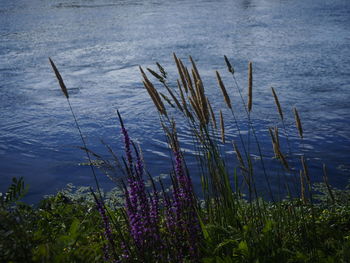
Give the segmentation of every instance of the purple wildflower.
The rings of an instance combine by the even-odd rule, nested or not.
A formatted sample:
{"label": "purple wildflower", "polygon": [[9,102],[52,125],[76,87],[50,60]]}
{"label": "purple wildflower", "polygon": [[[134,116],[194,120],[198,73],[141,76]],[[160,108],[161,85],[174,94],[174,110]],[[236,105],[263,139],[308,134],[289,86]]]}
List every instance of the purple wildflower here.
{"label": "purple wildflower", "polygon": [[174,218],[167,218],[176,221],[174,222],[169,222],[168,225],[176,227],[178,236],[177,241],[184,245],[180,249],[183,255],[189,254],[192,260],[198,259],[199,232],[200,231],[198,218],[195,209],[195,201],[192,184],[190,177],[184,173],[182,156],[180,150],[174,149],[175,165],[175,176],[173,186],[173,212],[168,211],[168,214]]}
{"label": "purple wildflower", "polygon": [[124,261],[128,261],[130,258],[130,253],[127,247],[123,241],[121,244],[122,252],[121,259]]}
{"label": "purple wildflower", "polygon": [[132,174],[133,165],[133,161],[131,149],[131,141],[128,134],[127,130],[125,129],[123,121],[119,111],[117,111],[117,112],[121,126],[121,130],[124,138],[124,143],[127,162],[127,167],[129,174]]}
{"label": "purple wildflower", "polygon": [[[136,249],[136,258],[131,258],[131,252],[126,250],[120,258],[123,263],[130,260],[142,261],[143,260],[155,262],[183,262],[187,257],[193,262],[197,262],[199,258],[199,223],[195,208],[196,202],[190,177],[185,173],[183,165],[183,159],[181,153],[178,149],[177,144],[174,150],[175,164],[175,171],[173,179],[173,192],[171,197],[164,193],[162,204],[158,193],[153,183],[153,193],[148,193],[145,184],[143,177],[144,173],[143,161],[135,146],[130,139],[118,112],[121,123],[126,157],[126,166],[128,171],[127,186],[125,186],[126,212],[129,223],[129,230]],[[164,221],[160,220],[160,211],[164,211]],[[136,158],[134,159],[132,154],[131,145],[133,145]],[[161,231],[163,223],[167,231]],[[127,248],[122,243],[122,252]],[[164,206],[164,210],[160,210],[161,205]]]}
{"label": "purple wildflower", "polygon": [[[127,181],[128,185],[125,189],[126,203],[126,210],[130,228],[130,234],[133,239],[139,255],[138,258],[145,258],[145,255],[152,255],[153,258],[157,258],[158,249],[155,244],[160,242],[158,226],[159,219],[159,199],[157,194],[154,194],[153,198],[148,196],[143,177],[144,171],[143,162],[141,157],[136,148],[133,144],[128,135],[127,131],[122,125],[122,131],[124,138],[125,149],[128,168],[128,176]],[[133,158],[131,148],[131,144],[133,145],[136,155],[136,161],[134,165]]]}
{"label": "purple wildflower", "polygon": [[95,197],[95,199],[96,205],[101,217],[103,222],[104,232],[104,236],[108,242],[108,244],[105,244],[103,248],[105,261],[109,261],[110,259],[110,250],[113,249],[114,249],[114,244],[111,227],[109,221],[108,217],[106,214],[106,212],[103,203]]}
{"label": "purple wildflower", "polygon": [[131,142],[127,131],[123,126],[122,128],[122,133],[124,137],[125,153],[126,153],[128,168],[131,174],[132,174],[133,166],[133,161],[131,149]]}
{"label": "purple wildflower", "polygon": [[136,175],[140,178],[142,178],[144,169],[143,162],[141,157],[139,153],[135,150],[137,155],[136,166]]}
{"label": "purple wildflower", "polygon": [[106,244],[104,245],[103,246],[104,260],[105,262],[109,262],[110,260],[109,250],[109,246]]}

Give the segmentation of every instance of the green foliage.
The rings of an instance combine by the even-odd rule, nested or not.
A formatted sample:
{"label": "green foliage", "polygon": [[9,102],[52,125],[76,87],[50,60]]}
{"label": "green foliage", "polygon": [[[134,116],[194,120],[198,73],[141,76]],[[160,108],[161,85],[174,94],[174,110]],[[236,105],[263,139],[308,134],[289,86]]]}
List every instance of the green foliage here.
{"label": "green foliage", "polygon": [[51,262],[63,262],[67,261],[76,262],[94,262],[101,259],[101,250],[100,231],[99,224],[96,224],[100,219],[98,214],[94,208],[93,203],[88,202],[84,203],[74,201],[69,199],[61,193],[53,197],[42,201],[38,209],[36,209],[38,219],[36,231],[33,234],[34,243],[39,244],[33,248],[33,261],[39,261],[44,258]]}
{"label": "green foliage", "polygon": [[[204,205],[198,212],[201,217],[200,223],[203,235],[202,252],[202,262],[214,263],[257,262],[287,262],[291,263],[312,262],[330,263],[335,262],[350,262],[350,208],[349,203],[337,203],[330,206],[327,200],[322,200],[313,205],[304,203],[299,200],[287,200],[275,203],[258,200],[252,204],[236,197],[237,212],[223,226],[221,222],[209,222],[207,213]],[[2,204],[0,212],[0,262],[101,262],[103,258],[103,247],[106,243],[102,235],[103,229],[101,219],[92,200],[88,196],[87,189],[70,186],[55,195],[45,198],[37,207],[29,206],[19,201],[24,189],[23,180],[14,180],[7,192],[2,197]],[[113,209],[108,208],[114,221],[118,223],[121,231],[125,234],[128,227],[123,216],[123,209]],[[114,232],[115,244],[120,244],[120,232]],[[117,253],[121,253],[121,249],[117,247]],[[342,197],[349,193],[345,190]]]}
{"label": "green foliage", "polygon": [[[314,195],[315,199],[324,203],[327,203],[331,205],[342,204],[349,204],[350,202],[350,180],[348,186],[344,189],[338,189],[334,187],[328,186],[324,183],[317,183],[313,185],[313,189],[317,194]],[[331,198],[329,192],[331,191],[334,198],[334,202]]]}
{"label": "green foliage", "polygon": [[[350,205],[340,205],[335,209],[329,209],[326,203],[320,203],[314,206],[314,217],[311,213],[311,205],[304,205],[298,200],[284,201],[280,203],[264,203],[264,218],[248,218],[241,230],[232,226],[222,227],[215,225],[206,226],[206,244],[208,249],[203,262],[318,262],[349,262],[350,259],[348,249],[349,245],[350,223]],[[251,207],[247,204],[241,208],[247,213]]]}
{"label": "green foliage", "polygon": [[31,207],[23,203],[19,202],[20,198],[25,194],[26,190],[24,185],[23,178],[13,178],[12,183],[9,187],[6,193],[0,195],[0,261],[5,263],[7,258],[19,257],[17,258],[24,262],[28,259],[30,252],[30,244],[27,243],[27,239],[30,234],[29,222],[33,222],[33,215]]}
{"label": "green foliage", "polygon": [[[81,186],[77,187],[71,183],[68,183],[65,188],[59,191],[56,195],[61,195],[61,197],[65,199],[69,202],[83,203],[85,204],[94,205],[95,203],[94,199],[91,193],[91,187]],[[104,201],[108,206],[113,207],[120,207],[124,205],[123,196],[123,192],[117,187],[116,187],[105,193],[101,188],[101,194],[104,199]],[[45,198],[50,198],[55,197],[54,195],[49,195]]]}
{"label": "green foliage", "polygon": [[15,176],[12,180],[12,183],[5,194],[0,193],[0,205],[3,207],[10,205],[15,202],[19,200],[24,196],[27,191],[27,190],[24,185],[24,181],[22,177],[21,176],[18,180]]}
{"label": "green foliage", "polygon": [[[88,200],[82,201],[78,197],[72,198],[67,197],[61,192],[54,196],[45,199],[36,207],[30,206],[20,202],[18,200],[22,195],[24,187],[22,179],[18,180],[14,179],[12,184],[7,192],[2,197],[2,205],[0,211],[0,262],[101,262],[102,258],[102,247],[104,242],[101,236],[101,226],[100,217],[94,206],[94,204]],[[10,201],[15,203],[9,206]]]}

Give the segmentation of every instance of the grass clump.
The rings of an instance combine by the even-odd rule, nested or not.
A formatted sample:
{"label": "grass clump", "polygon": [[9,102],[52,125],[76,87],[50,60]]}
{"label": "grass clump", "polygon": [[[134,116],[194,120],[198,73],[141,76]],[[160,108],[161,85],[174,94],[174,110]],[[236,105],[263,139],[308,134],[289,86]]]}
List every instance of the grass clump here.
{"label": "grass clump", "polygon": [[[225,61],[233,82],[233,87],[240,94],[242,110],[246,113],[245,126],[236,118],[238,108],[232,106],[229,90],[219,72],[215,73],[228,113],[232,116],[236,130],[234,139],[226,134],[225,125],[229,120],[224,113],[225,109],[216,109],[210,102],[197,66],[192,57],[189,58],[190,69],[174,54],[179,79],[172,83],[164,68],[157,62],[158,70],[146,69],[158,81],[154,84],[140,66],[144,86],[159,114],[160,122],[166,136],[172,164],[169,170],[170,182],[154,179],[145,168],[141,149],[136,145],[128,134],[127,125],[118,112],[125,153],[120,159],[108,148],[122,173],[120,177],[112,179],[119,182],[119,195],[105,195],[99,187],[94,167],[107,171],[113,168],[110,163],[88,149],[70,103],[68,91],[55,64],[50,61],[63,92],[67,100],[83,142],[82,149],[86,152],[96,184],[97,189],[87,188],[72,192],[72,186],[54,196],[45,198],[37,207],[29,206],[19,201],[25,191],[23,179],[15,180],[0,200],[0,242],[0,261],[9,262],[198,262],[211,263],[250,262],[254,263],[273,262],[350,262],[350,197],[348,190],[338,190],[329,185],[326,169],[324,165],[324,183],[313,184],[309,172],[305,154],[297,155],[292,152],[281,106],[274,87],[272,93],[284,133],[280,139],[278,127],[268,128],[272,141],[273,155],[263,153],[253,119],[253,73],[251,61],[248,67],[248,95],[247,102],[242,95],[242,89],[237,82],[234,68],[226,56]],[[193,147],[200,169],[195,173],[188,168],[176,125],[178,117],[185,119],[192,136]],[[265,165],[267,160],[278,162],[286,173],[295,174],[293,183],[285,182],[285,198],[277,198],[271,187],[270,181],[273,176]],[[223,151],[229,144],[236,154],[235,169],[229,169]],[[268,199],[260,193],[256,185],[258,175],[265,179]],[[296,131],[303,140],[304,136],[299,114],[295,108]],[[203,192],[194,191],[192,180],[194,176],[200,176]],[[288,145],[288,151],[281,145]],[[215,117],[219,116],[219,126]],[[258,163],[253,157],[258,155]]]}
{"label": "grass clump", "polygon": [[[208,222],[204,211],[200,223],[201,230],[199,250],[200,256],[195,260],[185,259],[179,261],[168,259],[162,261],[151,258],[145,260],[132,255],[129,259],[125,258],[122,262],[252,262],[348,262],[350,245],[350,211],[348,190],[333,189],[336,200],[334,204],[328,197],[327,188],[324,184],[318,184],[316,188],[319,192],[318,202],[312,209],[310,204],[305,204],[300,200],[286,201],[275,203],[259,200],[260,205],[264,207],[264,219],[250,216],[256,213],[256,208],[251,206],[248,201],[243,199],[239,200],[240,213],[224,226],[216,222]],[[44,199],[35,207],[26,205],[17,200],[12,202],[2,203],[0,210],[0,248],[1,252],[0,257],[1,262],[106,262],[104,252],[109,241],[104,236],[105,230],[103,220],[97,209],[94,201],[89,192],[83,195],[78,191],[72,192],[70,186],[55,195]],[[126,237],[131,227],[125,218],[125,211],[123,207],[116,208],[113,203],[106,200],[107,208],[111,213],[113,220],[117,221]],[[123,254],[122,240],[119,231],[112,226],[111,232],[115,246],[117,256]],[[137,248],[132,237],[128,235],[127,240],[134,254]],[[171,248],[159,247],[153,249],[162,249],[161,253],[165,255],[170,253]],[[175,233],[164,233],[163,238],[173,238],[166,235],[177,235]],[[162,215],[159,224],[166,219]],[[255,226],[257,221],[261,222],[260,227]],[[179,244],[173,243],[173,251]]]}

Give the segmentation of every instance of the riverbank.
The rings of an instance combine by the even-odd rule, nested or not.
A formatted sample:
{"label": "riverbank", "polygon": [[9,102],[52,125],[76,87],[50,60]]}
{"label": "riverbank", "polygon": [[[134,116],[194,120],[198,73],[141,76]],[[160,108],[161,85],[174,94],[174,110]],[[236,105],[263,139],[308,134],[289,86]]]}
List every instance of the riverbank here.
{"label": "riverbank", "polygon": [[[324,184],[323,193],[318,196],[316,204],[306,203],[299,199],[287,200],[275,203],[261,201],[250,203],[243,199],[237,198],[236,203],[239,207],[238,213],[225,225],[219,222],[211,223],[203,206],[198,212],[201,216],[200,236],[197,259],[192,261],[189,253],[183,255],[183,261],[176,261],[171,258],[172,250],[164,246],[169,235],[176,239],[177,232],[168,233],[164,225],[160,230],[163,237],[161,246],[153,247],[149,252],[149,256],[159,254],[163,255],[163,259],[148,258],[147,260],[139,258],[138,249],[130,234],[130,222],[125,220],[126,212],[123,208],[118,208],[114,205],[121,205],[118,195],[109,196],[106,206],[111,226],[111,234],[115,248],[111,248],[119,258],[126,252],[122,242],[127,242],[130,249],[129,257],[124,257],[121,262],[285,262],[348,262],[350,258],[349,250],[350,246],[350,192],[333,190],[333,201]],[[87,188],[77,189],[71,186],[53,196],[44,199],[35,207],[24,204],[17,200],[23,193],[22,181],[16,181],[0,199],[0,261],[8,262],[115,262],[105,259],[106,248],[111,244],[104,238],[106,225],[98,210],[93,197]],[[159,222],[167,219],[163,215]],[[177,248],[180,244],[172,244]]]}

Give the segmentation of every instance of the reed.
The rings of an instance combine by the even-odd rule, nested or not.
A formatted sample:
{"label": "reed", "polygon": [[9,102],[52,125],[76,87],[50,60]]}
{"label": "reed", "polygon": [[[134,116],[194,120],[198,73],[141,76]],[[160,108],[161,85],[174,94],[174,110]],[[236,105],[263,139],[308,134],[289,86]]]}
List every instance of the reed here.
{"label": "reed", "polygon": [[273,133],[272,129],[269,126],[268,130],[272,141],[273,150],[275,157],[275,158],[279,158],[278,151],[278,146],[276,141],[275,136]]}
{"label": "reed", "polygon": [[185,85],[184,84],[185,92],[188,93],[188,86],[192,86],[191,80],[190,79],[188,75],[188,71],[184,64],[183,63],[181,59],[178,59],[178,60],[182,74],[183,74]]}
{"label": "reed", "polygon": [[89,163],[89,166],[93,175],[97,189],[98,192],[101,199],[102,199],[102,196],[98,180],[97,179],[96,173],[92,162],[90,154],[88,150],[86,142],[83,135],[79,124],[70,102],[68,91],[62,77],[57,68],[55,64],[51,58],[49,58],[49,61],[52,67],[61,89],[67,100],[68,106],[69,104],[70,111],[72,115],[78,131],[83,144],[84,150],[88,159]]}
{"label": "reed", "polygon": [[[177,82],[181,103],[184,110],[184,115],[189,118],[190,127],[193,128],[193,135],[198,138],[199,142],[204,144],[205,149],[209,151],[211,156],[215,156],[215,161],[219,161],[221,157],[218,149],[213,139],[210,134],[214,135],[216,132],[210,131],[208,124],[210,119],[213,124],[212,127],[215,131],[217,129],[214,112],[206,97],[203,83],[196,64],[191,56],[189,57],[192,68],[190,69],[191,75],[187,73],[189,72],[182,61],[174,54],[173,54],[176,66],[178,70],[179,78]],[[226,88],[218,71],[216,74],[217,80],[224,97],[226,103],[232,114],[241,144],[248,165],[251,165],[250,156],[246,148],[245,142],[241,132],[241,129],[235,114]],[[272,200],[273,197],[264,163],[264,159],[250,116],[250,111],[245,107],[248,117],[249,128],[248,131],[253,130],[253,134],[256,142],[265,177]],[[152,100],[154,100],[157,107],[161,109],[160,103],[158,103],[155,95],[151,88],[147,88],[152,91],[149,92]],[[233,67],[226,57],[225,61],[231,74],[234,72]],[[183,86],[186,85],[189,93],[187,94]],[[249,167],[248,171],[252,173],[253,171],[252,167]],[[168,89],[167,84],[163,82],[163,86]],[[252,72],[250,69],[251,81],[252,84]],[[284,159],[284,163],[286,166],[286,160]],[[250,137],[248,133],[248,142]],[[225,140],[225,136],[221,139]],[[177,96],[173,94],[175,98]],[[200,125],[197,127],[197,123]]]}
{"label": "reed", "polygon": [[185,67],[185,75],[189,90],[192,90],[193,92],[193,86],[194,86],[192,82],[191,76],[189,72],[187,67]]}
{"label": "reed", "polygon": [[[163,75],[164,75],[162,72],[160,76],[157,72],[156,72],[149,68],[146,69],[164,86],[174,102],[180,111],[183,112],[183,109],[180,103],[172,90],[168,85],[166,79]],[[172,104],[169,99],[164,97],[164,93],[163,95],[161,95],[168,103],[168,104],[172,105]],[[163,67],[162,70],[164,71]]]}
{"label": "reed", "polygon": [[207,101],[203,85],[200,79],[198,79],[196,83],[196,91],[197,95],[196,97],[198,105],[206,125],[209,121],[209,112],[208,108]]}
{"label": "reed", "polygon": [[144,79],[143,82],[144,86],[146,89],[160,114],[167,116],[167,112],[165,107],[162,101],[158,92],[154,87],[153,85],[149,80],[147,76],[143,70],[142,67],[139,67],[139,68]]}
{"label": "reed", "polygon": [[190,61],[192,65],[196,78],[197,79],[201,81],[201,79],[196,65],[192,57],[193,56],[189,56]]}
{"label": "reed", "polygon": [[180,83],[178,79],[177,81],[177,86],[180,93],[181,103],[182,101],[182,107],[186,116],[190,118],[191,119],[193,119],[193,117],[191,113],[189,112],[186,100]]}
{"label": "reed", "polygon": [[228,56],[224,55],[224,59],[227,66],[228,71],[233,75],[234,75],[234,69],[227,57]]}
{"label": "reed", "polygon": [[187,89],[187,84],[185,80],[184,74],[180,64],[179,60],[176,55],[177,54],[173,53],[174,58],[178,71],[178,73],[182,82],[184,88],[186,93],[187,93],[188,87]]}
{"label": "reed", "polygon": [[253,80],[252,63],[253,62],[249,62],[248,67],[248,104],[247,108],[248,106],[248,111],[251,112],[252,108],[252,101],[253,103],[252,96]]}
{"label": "reed", "polygon": [[234,82],[234,84],[240,96],[241,101],[248,118],[249,113],[248,112],[247,106],[242,94],[242,92],[239,86],[236,78],[234,74],[234,69],[226,55],[224,57],[226,65],[228,70],[231,74],[232,78]]}
{"label": "reed", "polygon": [[289,140],[289,136],[286,127],[284,119],[284,117],[281,105],[280,104],[278,97],[273,87],[271,87],[272,92],[276,106],[277,106],[277,110],[281,120],[283,127],[284,133],[286,137],[286,141],[288,146],[289,154],[291,157],[292,155],[292,151],[291,146]]}
{"label": "reed", "polygon": [[280,150],[280,148],[278,154],[278,155],[282,163],[286,170],[289,170],[290,168],[286,158]]}
{"label": "reed", "polygon": [[225,131],[224,120],[223,115],[221,109],[219,114],[220,118],[220,122],[221,134],[222,143],[225,144]]}
{"label": "reed", "polygon": [[273,132],[271,128],[269,128],[269,133],[272,140],[274,155],[275,153],[275,158],[280,160],[282,164],[285,168],[285,169],[289,170],[289,165],[285,157],[281,151],[279,142],[278,129],[279,128],[275,127]]}
{"label": "reed", "polygon": [[308,203],[307,202],[305,195],[305,185],[303,173],[300,169],[300,174],[299,172],[300,178],[300,189],[301,199],[304,204]]}
{"label": "reed", "polygon": [[153,102],[157,109],[160,114],[164,114],[164,109],[161,104],[163,104],[160,99],[159,97],[158,99],[156,95],[152,89],[152,87],[145,81],[143,81],[144,87],[145,87]]}
{"label": "reed", "polygon": [[207,97],[207,104],[209,108],[211,118],[214,129],[216,130],[217,128],[216,120],[214,112],[210,103],[209,99]]}
{"label": "reed", "polygon": [[165,78],[164,77],[160,75],[156,72],[149,68],[146,69],[156,78],[162,83],[166,82],[165,81]]}
{"label": "reed", "polygon": [[276,141],[276,143],[279,150],[280,148],[280,144],[279,135],[279,131],[277,126],[275,126],[274,129],[274,134]]}
{"label": "reed", "polygon": [[297,109],[295,107],[293,108],[296,124],[296,126],[300,137],[303,138],[303,130],[301,122]]}
{"label": "reed", "polygon": [[163,67],[162,67],[160,63],[156,62],[156,64],[161,74],[164,79],[167,79],[167,74]]}
{"label": "reed", "polygon": [[[122,185],[125,203],[118,212],[104,206],[103,202],[93,194],[103,225],[104,239],[103,244],[100,237],[89,238],[87,243],[97,241],[98,247],[105,252],[107,262],[135,263],[148,262],[169,263],[188,262],[288,262],[300,261],[321,262],[330,249],[329,244],[333,244],[335,229],[333,219],[323,215],[321,206],[313,203],[311,180],[305,156],[301,156],[300,187],[300,198],[294,200],[291,196],[287,185],[288,199],[276,202],[271,198],[272,202],[264,200],[257,192],[256,185],[259,179],[252,151],[241,155],[240,148],[245,150],[243,133],[233,110],[228,91],[222,81],[220,74],[216,71],[216,77],[227,107],[231,110],[242,146],[232,142],[236,157],[237,170],[229,169],[227,162],[231,162],[230,156],[225,156],[225,143],[230,137],[229,133],[225,134],[224,111],[214,108],[206,94],[203,83],[194,60],[190,56],[191,68],[187,69],[183,62],[173,54],[179,75],[174,88],[163,67],[157,62],[158,71],[147,69],[162,85],[158,86],[153,84],[140,66],[142,80],[146,90],[158,111],[161,123],[168,143],[172,167],[169,171],[171,188],[167,191],[160,179],[159,184],[148,174],[143,162],[141,151],[132,141],[119,112],[117,110],[124,142],[125,155],[122,159],[125,166],[119,165],[124,171]],[[176,127],[177,113],[186,118],[192,135],[193,146],[199,167],[204,199],[199,198],[194,191],[191,179],[196,172],[187,167]],[[284,145],[277,126],[269,129],[275,156],[287,170],[292,168],[282,152]],[[252,108],[252,100],[248,97],[248,105],[242,102],[248,118],[248,129],[253,131],[260,159],[273,157],[262,153],[250,115]],[[54,63],[49,59],[62,91],[69,103],[68,91]],[[324,166],[324,181],[333,204],[338,206],[336,194],[329,185],[326,167]],[[284,125],[284,117],[275,90],[271,88],[281,120]],[[250,62],[248,94],[252,95],[252,67]],[[229,72],[235,80],[233,67],[225,55],[225,62]],[[87,155],[99,159],[101,155],[95,154],[84,145]],[[218,129],[214,112],[219,112],[220,132]],[[296,109],[294,109],[297,127],[301,125]],[[346,249],[345,245],[340,250],[335,247],[330,247],[338,254]],[[145,180],[147,174],[151,182],[151,186],[147,187]],[[345,233],[337,246],[341,245],[348,233]],[[0,194],[0,210],[4,202]],[[61,240],[66,240],[70,234],[65,234]],[[108,148],[114,159],[117,159],[112,150]],[[322,235],[323,229],[332,229]],[[298,133],[302,138],[302,127]],[[248,198],[244,197],[244,192],[248,192]],[[83,221],[88,220],[84,212]],[[115,219],[118,224],[110,225]],[[74,113],[71,107],[72,113],[78,127]],[[218,135],[221,131],[221,143]],[[95,229],[94,234],[102,230]],[[90,166],[94,163],[89,158]],[[310,195],[307,201],[306,192]],[[267,172],[263,168],[267,180]],[[175,109],[168,110],[169,106]]]}
{"label": "reed", "polygon": [[205,118],[203,115],[203,113],[200,107],[200,105],[198,105],[197,101],[196,101],[192,98],[190,96],[189,100],[193,110],[194,110],[195,113],[202,127],[204,127],[206,123]]}
{"label": "reed", "polygon": [[164,94],[161,92],[159,92],[160,96],[173,108],[175,108],[175,107],[172,103],[170,99]]}
{"label": "reed", "polygon": [[49,61],[52,67],[58,81],[62,91],[64,94],[67,100],[69,99],[68,91],[61,76],[61,75],[58,70],[56,66],[53,61],[49,57]]}
{"label": "reed", "polygon": [[303,156],[301,156],[301,161],[303,169],[303,171],[305,178],[306,178],[309,185],[310,186],[311,186],[311,182],[309,174],[308,167],[306,163],[305,157]]}
{"label": "reed", "polygon": [[223,94],[224,99],[228,108],[232,109],[231,101],[229,96],[224,85],[224,84],[218,71],[216,71],[217,80],[220,88]]}
{"label": "reed", "polygon": [[237,159],[238,160],[240,164],[242,169],[245,171],[247,171],[247,169],[241,154],[238,147],[237,146],[237,145],[233,140],[232,144],[233,142],[233,146],[236,153]]}
{"label": "reed", "polygon": [[325,164],[323,164],[323,179],[325,184],[328,191],[328,193],[333,203],[334,204],[335,204],[335,200],[336,201],[331,187],[328,181],[328,177],[327,168]]}
{"label": "reed", "polygon": [[283,112],[280,104],[279,101],[278,97],[273,87],[271,87],[272,92],[274,99],[275,103],[277,107],[278,112],[282,121],[284,120]]}
{"label": "reed", "polygon": [[313,204],[313,200],[312,185],[310,176],[306,160],[304,155],[302,155],[301,158],[301,162],[303,170],[304,178],[305,176],[308,188],[309,199],[311,203],[312,204]]}

